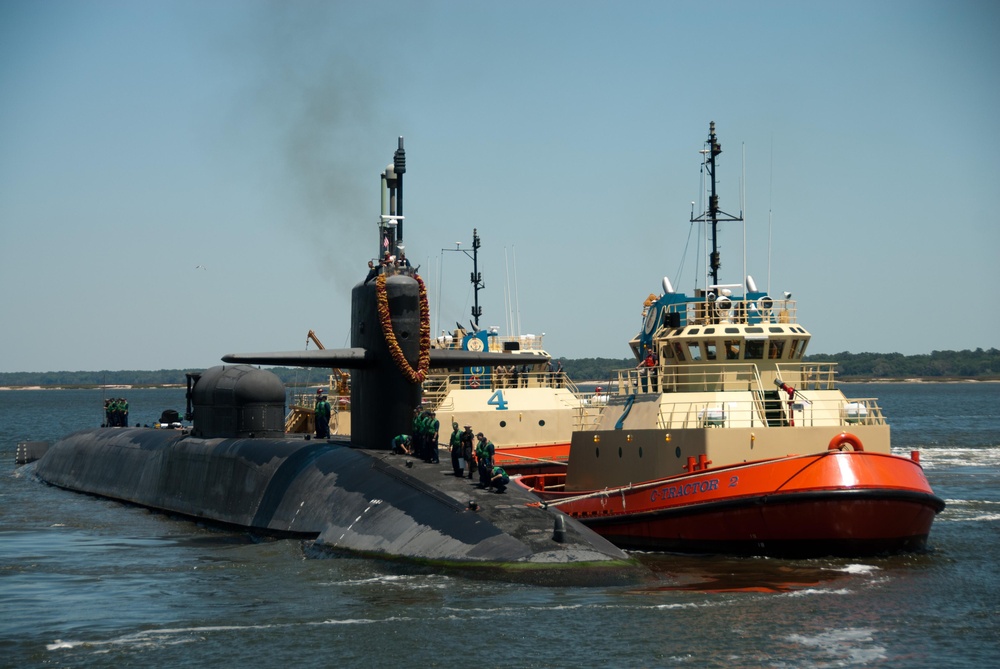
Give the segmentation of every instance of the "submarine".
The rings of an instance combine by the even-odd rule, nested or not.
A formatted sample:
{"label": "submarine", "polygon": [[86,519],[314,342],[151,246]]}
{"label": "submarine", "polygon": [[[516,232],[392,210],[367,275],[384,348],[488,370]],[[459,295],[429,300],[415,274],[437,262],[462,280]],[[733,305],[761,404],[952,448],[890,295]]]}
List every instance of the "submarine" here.
{"label": "submarine", "polygon": [[[398,562],[421,568],[491,579],[552,585],[587,585],[633,583],[649,575],[639,562],[560,510],[541,508],[534,496],[515,485],[500,495],[474,486],[470,480],[455,476],[450,468],[391,453],[393,436],[410,432],[413,415],[421,403],[422,383],[429,369],[508,364],[510,353],[431,349],[427,291],[418,273],[405,261],[403,241],[403,178],[406,168],[402,136],[391,162],[382,173],[378,261],[352,290],[350,348],[294,352],[236,353],[221,357],[225,364],[187,375],[186,416],[191,429],[108,427],[79,430],[53,443],[27,442],[19,450],[41,481],[68,490],[100,496],[199,521],[273,536],[303,538],[308,555],[341,554]],[[352,436],[321,439],[284,434],[285,386],[275,374],[257,365],[344,368],[351,372]]]}

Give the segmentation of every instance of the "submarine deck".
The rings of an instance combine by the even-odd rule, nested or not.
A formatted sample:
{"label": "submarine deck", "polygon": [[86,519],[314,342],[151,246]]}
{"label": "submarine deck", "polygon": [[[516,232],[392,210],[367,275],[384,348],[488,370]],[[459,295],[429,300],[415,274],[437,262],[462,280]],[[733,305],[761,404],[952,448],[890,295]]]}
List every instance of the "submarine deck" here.
{"label": "submarine deck", "polygon": [[[354,448],[365,453],[387,470],[397,472],[426,485],[426,490],[456,511],[475,514],[532,549],[535,553],[535,561],[549,559],[554,563],[572,562],[603,561],[611,558],[633,563],[633,558],[623,551],[563,513],[539,508],[539,500],[526,490],[511,483],[502,494],[479,487],[477,478],[455,477],[449,454],[440,448],[441,458],[439,463],[428,463],[415,456],[393,454],[389,451]],[[349,438],[332,437],[327,441],[349,445]],[[557,529],[562,530],[558,547],[554,539]]]}

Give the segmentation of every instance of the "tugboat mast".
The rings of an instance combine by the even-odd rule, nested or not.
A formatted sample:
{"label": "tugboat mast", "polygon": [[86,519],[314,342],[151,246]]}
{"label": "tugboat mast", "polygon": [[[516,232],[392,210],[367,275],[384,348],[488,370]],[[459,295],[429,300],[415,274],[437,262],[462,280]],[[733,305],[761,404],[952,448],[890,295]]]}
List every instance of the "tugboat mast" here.
{"label": "tugboat mast", "polygon": [[471,313],[473,319],[474,327],[479,331],[479,319],[482,313],[482,309],[479,305],[478,295],[479,291],[485,287],[482,281],[482,276],[478,269],[478,249],[480,246],[480,239],[476,228],[473,232],[473,251],[472,255],[473,263],[473,271],[471,275],[471,280],[474,290],[474,303]]}
{"label": "tugboat mast", "polygon": [[478,268],[478,250],[481,244],[477,229],[473,229],[473,237],[472,250],[471,254],[466,250],[460,247],[461,242],[456,242],[456,248],[452,249],[442,249],[442,252],[447,251],[455,251],[463,253],[473,261],[473,269],[470,279],[474,289],[474,303],[471,309],[471,313],[472,319],[471,323],[476,331],[480,329],[479,324],[479,320],[482,314],[482,308],[479,304],[478,292],[486,287],[482,280],[482,275]]}
{"label": "tugboat mast", "polygon": [[733,216],[722,211],[719,207],[719,198],[717,194],[716,167],[716,158],[722,151],[721,146],[717,140],[714,121],[711,121],[707,143],[709,148],[702,151],[706,154],[705,165],[710,177],[710,197],[707,211],[699,216],[690,218],[690,222],[711,222],[711,237],[712,249],[710,257],[712,285],[719,285],[718,271],[721,266],[720,253],[718,249],[718,222],[743,222],[742,216]]}

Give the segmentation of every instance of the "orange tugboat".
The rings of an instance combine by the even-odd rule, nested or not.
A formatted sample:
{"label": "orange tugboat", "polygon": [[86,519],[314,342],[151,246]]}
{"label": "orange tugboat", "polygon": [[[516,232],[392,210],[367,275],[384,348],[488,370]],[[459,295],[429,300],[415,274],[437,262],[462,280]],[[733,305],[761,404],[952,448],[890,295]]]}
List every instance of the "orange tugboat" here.
{"label": "orange tugboat", "polygon": [[523,476],[516,481],[542,498],[541,505],[557,507],[621,547],[628,549],[801,557],[828,555],[854,556],[923,550],[935,516],[945,503],[933,493],[919,463],[918,451],[906,457],[891,454],[889,426],[875,398],[847,398],[835,383],[835,363],[806,363],[803,358],[811,335],[797,321],[795,303],[788,298],[772,299],[747,276],[744,295],[733,294],[745,285],[719,283],[718,225],[743,219],[721,212],[716,191],[716,157],[722,152],[712,122],[704,156],[704,172],[711,183],[707,210],[690,221],[710,226],[712,248],[705,287],[692,296],[676,293],[665,278],[663,294],[646,299],[642,329],[630,344],[639,366],[620,371],[595,430],[574,432],[566,472]]}

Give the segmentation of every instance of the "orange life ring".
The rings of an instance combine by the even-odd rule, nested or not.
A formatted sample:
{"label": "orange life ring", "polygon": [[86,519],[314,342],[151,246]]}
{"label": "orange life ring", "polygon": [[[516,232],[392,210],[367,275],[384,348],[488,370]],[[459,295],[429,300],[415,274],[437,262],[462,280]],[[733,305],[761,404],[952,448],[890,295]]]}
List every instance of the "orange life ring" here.
{"label": "orange life ring", "polygon": [[852,451],[864,451],[861,440],[856,436],[845,431],[835,436],[829,443],[828,450]]}

